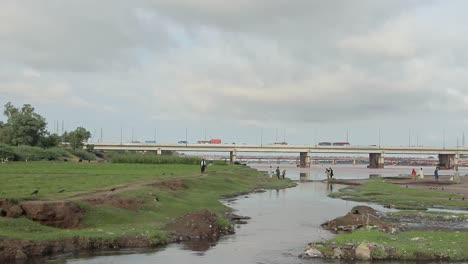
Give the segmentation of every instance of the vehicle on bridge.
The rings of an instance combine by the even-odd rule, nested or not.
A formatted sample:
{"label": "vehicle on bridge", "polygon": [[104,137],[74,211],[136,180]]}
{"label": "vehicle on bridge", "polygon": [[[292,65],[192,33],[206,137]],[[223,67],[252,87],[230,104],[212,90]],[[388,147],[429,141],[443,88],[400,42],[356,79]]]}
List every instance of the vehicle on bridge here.
{"label": "vehicle on bridge", "polygon": [[213,139],[209,140],[201,140],[197,141],[197,144],[221,144],[222,140],[221,142],[221,139]]}
{"label": "vehicle on bridge", "polygon": [[288,145],[288,143],[286,142],[276,142],[273,144],[278,145]]}
{"label": "vehicle on bridge", "polygon": [[348,146],[351,144],[348,142],[333,142],[332,145],[335,146]]}
{"label": "vehicle on bridge", "polygon": [[184,140],[180,140],[182,141],[178,141],[178,144],[188,144],[188,142]]}
{"label": "vehicle on bridge", "polygon": [[319,142],[318,145],[321,146],[330,146],[333,144],[330,142]]}

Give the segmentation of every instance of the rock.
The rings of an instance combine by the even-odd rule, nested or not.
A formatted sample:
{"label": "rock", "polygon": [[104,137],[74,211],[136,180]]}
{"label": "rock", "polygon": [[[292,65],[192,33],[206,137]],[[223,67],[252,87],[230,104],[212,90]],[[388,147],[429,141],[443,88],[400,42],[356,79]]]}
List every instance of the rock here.
{"label": "rock", "polygon": [[333,253],[333,254],[332,258],[337,259],[341,259],[343,256],[343,250],[342,252],[341,248],[338,247],[334,248]]}
{"label": "rock", "polygon": [[412,240],[410,241],[417,241],[423,239],[420,237],[415,237],[410,239]]}
{"label": "rock", "polygon": [[367,243],[362,243],[355,249],[355,253],[356,259],[361,260],[366,260],[364,261],[371,260],[371,252]]}
{"label": "rock", "polygon": [[323,256],[323,254],[318,250],[314,248],[311,248],[307,250],[303,253],[310,258],[322,258]]}
{"label": "rock", "polygon": [[25,260],[27,259],[27,255],[21,250],[17,250],[15,254],[15,259],[18,260]]}

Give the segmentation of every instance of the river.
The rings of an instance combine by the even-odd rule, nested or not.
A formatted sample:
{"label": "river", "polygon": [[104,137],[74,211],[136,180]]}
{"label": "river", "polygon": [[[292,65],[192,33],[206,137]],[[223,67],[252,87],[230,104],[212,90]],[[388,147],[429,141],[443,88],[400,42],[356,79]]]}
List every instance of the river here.
{"label": "river", "polygon": [[[226,204],[235,210],[237,214],[251,217],[247,224],[237,226],[236,234],[223,237],[215,244],[202,243],[188,244],[173,244],[161,249],[150,251],[130,251],[110,252],[96,256],[83,257],[63,260],[63,262],[78,264],[113,263],[153,263],[178,264],[187,263],[194,264],[201,263],[205,264],[274,263],[290,264],[309,263],[331,263],[326,260],[303,260],[296,257],[302,252],[305,245],[310,242],[331,238],[333,234],[321,228],[320,224],[326,221],[345,214],[354,206],[362,203],[332,199],[327,196],[330,192],[335,191],[342,187],[338,185],[332,186],[322,182],[314,182],[306,180],[319,180],[325,178],[324,169],[329,166],[315,166],[311,168],[301,169],[288,164],[271,164],[274,170],[277,166],[287,170],[287,177],[296,180],[302,179],[307,181],[300,182],[297,187],[280,190],[269,190],[264,193],[256,193],[241,197]],[[384,169],[368,169],[364,166],[342,165],[334,165],[335,177],[340,178],[365,178],[372,174],[394,175],[411,173],[411,167],[388,167]],[[256,169],[270,171],[269,165],[261,164],[251,164]],[[372,205],[376,210],[385,210],[382,206]],[[425,172],[431,174],[431,168],[426,168]],[[447,174],[451,172],[445,171],[441,174]]]}

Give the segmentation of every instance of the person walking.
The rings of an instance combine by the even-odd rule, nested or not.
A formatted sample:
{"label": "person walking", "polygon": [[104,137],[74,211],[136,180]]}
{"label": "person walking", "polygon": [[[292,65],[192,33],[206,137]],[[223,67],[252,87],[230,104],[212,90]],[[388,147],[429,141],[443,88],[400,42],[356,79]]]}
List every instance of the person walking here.
{"label": "person walking", "polygon": [[201,173],[203,174],[205,171],[207,165],[205,159],[202,159],[200,166],[201,166]]}
{"label": "person walking", "polygon": [[424,175],[423,170],[421,167],[418,174],[418,178],[420,179],[424,179]]}
{"label": "person walking", "polygon": [[416,170],[413,168],[411,173],[413,181],[414,180],[416,180]]}
{"label": "person walking", "polygon": [[331,167],[329,168],[330,174],[330,179],[332,179],[334,175],[333,169]]}
{"label": "person walking", "polygon": [[327,180],[330,179],[330,170],[327,168],[326,167],[325,171],[327,178]]}
{"label": "person walking", "polygon": [[438,183],[439,179],[439,167],[436,167],[435,171],[434,172],[435,181],[437,181]]}
{"label": "person walking", "polygon": [[276,170],[276,175],[278,179],[282,179],[280,177],[280,170],[278,166]]}
{"label": "person walking", "polygon": [[284,181],[286,173],[286,172],[285,168],[282,172],[282,178]]}

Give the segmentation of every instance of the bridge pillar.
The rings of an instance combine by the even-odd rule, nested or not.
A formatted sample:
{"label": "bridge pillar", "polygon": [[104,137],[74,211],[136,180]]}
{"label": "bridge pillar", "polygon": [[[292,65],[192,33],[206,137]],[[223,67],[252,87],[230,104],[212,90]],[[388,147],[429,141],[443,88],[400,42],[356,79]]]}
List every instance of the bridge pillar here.
{"label": "bridge pillar", "polygon": [[237,158],[237,152],[235,151],[230,151],[230,163],[233,164],[234,164]]}
{"label": "bridge pillar", "polygon": [[442,169],[452,169],[456,166],[458,166],[458,161],[459,155],[455,154],[440,154],[438,155],[439,159],[439,167]]}
{"label": "bridge pillar", "polygon": [[356,165],[357,163],[357,161],[355,160],[353,160],[353,165]]}
{"label": "bridge pillar", "polygon": [[336,160],[334,158],[331,163],[332,165],[336,165]]}
{"label": "bridge pillar", "polygon": [[158,155],[162,155],[162,150],[161,149],[157,149],[156,154]]}
{"label": "bridge pillar", "polygon": [[300,167],[310,167],[311,161],[310,157],[307,152],[300,152]]}
{"label": "bridge pillar", "polygon": [[384,158],[382,154],[383,153],[369,153],[369,163],[368,168],[384,168]]}

